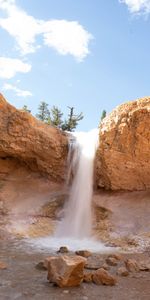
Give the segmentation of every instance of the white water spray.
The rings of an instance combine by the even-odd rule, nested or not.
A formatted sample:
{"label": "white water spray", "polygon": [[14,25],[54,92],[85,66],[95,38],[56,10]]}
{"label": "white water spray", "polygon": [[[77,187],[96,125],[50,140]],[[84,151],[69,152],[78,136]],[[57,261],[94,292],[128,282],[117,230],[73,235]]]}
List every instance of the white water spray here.
{"label": "white water spray", "polygon": [[96,150],[98,145],[98,128],[86,133],[82,132],[73,133],[75,140],[74,144],[71,144],[70,148],[69,157],[69,161],[72,154],[72,162],[70,166],[69,173],[70,177],[72,167],[75,172],[69,199],[64,209],[64,217],[58,227],[56,231],[56,236],[74,238],[79,239],[88,237],[91,235],[92,225],[92,212],[91,204],[93,189],[93,166],[95,155]]}

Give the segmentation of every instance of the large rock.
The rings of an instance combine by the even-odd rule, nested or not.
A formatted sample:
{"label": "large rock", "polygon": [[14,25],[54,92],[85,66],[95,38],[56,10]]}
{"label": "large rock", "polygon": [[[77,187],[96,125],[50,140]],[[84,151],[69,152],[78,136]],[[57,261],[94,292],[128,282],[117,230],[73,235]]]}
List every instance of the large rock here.
{"label": "large rock", "polygon": [[48,278],[49,282],[54,283],[60,287],[69,287],[78,286],[82,282],[84,277],[84,273],[83,273],[86,260],[85,258],[78,256],[60,256],[56,257],[51,257],[48,261]]}
{"label": "large rock", "polygon": [[56,128],[46,125],[35,118],[30,114],[26,112],[19,110],[8,104],[2,95],[0,93],[0,157],[4,159],[9,158],[13,158],[17,159],[21,163],[25,163],[31,170],[39,172],[39,173],[48,175],[52,179],[56,181],[63,181],[65,174],[65,170],[68,144],[67,139],[65,134]]}
{"label": "large rock", "polygon": [[97,184],[99,187],[103,187],[107,189],[118,190],[145,190],[150,188],[150,97],[145,98],[123,104],[119,106],[110,114],[104,119],[101,125],[100,136],[100,145],[97,154],[96,164],[97,176]]}

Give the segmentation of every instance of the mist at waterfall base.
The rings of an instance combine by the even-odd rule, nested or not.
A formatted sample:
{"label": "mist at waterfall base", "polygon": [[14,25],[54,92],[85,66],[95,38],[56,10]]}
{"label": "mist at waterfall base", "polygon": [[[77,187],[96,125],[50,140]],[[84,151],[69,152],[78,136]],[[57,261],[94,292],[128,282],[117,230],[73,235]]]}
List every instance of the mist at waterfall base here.
{"label": "mist at waterfall base", "polygon": [[63,215],[62,220],[58,224],[56,231],[53,237],[39,238],[36,242],[37,246],[44,248],[52,248],[56,250],[62,246],[67,246],[71,251],[82,249],[87,249],[95,252],[100,251],[106,251],[107,248],[102,244],[92,237],[92,207],[93,181],[93,177],[94,161],[95,155],[98,145],[98,129],[94,129],[89,132],[76,132],[71,134],[69,140],[68,167],[68,172],[67,183],[69,184],[73,173],[73,179],[70,190],[70,195],[64,206]]}

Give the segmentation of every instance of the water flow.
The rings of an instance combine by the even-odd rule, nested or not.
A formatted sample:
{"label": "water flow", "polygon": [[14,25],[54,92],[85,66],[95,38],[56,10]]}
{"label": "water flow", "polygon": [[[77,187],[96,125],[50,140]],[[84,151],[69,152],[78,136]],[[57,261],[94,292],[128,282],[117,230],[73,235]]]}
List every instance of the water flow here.
{"label": "water flow", "polygon": [[75,172],[73,182],[71,187],[70,196],[68,201],[64,209],[64,217],[58,227],[56,231],[56,236],[76,238],[78,239],[85,238],[91,235],[92,223],[91,202],[93,190],[93,166],[95,155],[96,150],[98,145],[98,129],[94,129],[94,130],[84,133],[85,132],[73,133],[75,140],[73,144],[71,142],[71,147],[69,153],[69,160],[72,160],[69,171],[69,177],[70,177],[72,166]]}

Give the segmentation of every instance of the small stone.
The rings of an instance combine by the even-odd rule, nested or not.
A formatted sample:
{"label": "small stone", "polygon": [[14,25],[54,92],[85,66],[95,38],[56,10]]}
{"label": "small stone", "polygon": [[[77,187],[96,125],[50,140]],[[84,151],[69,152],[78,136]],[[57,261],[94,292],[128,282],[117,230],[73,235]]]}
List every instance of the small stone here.
{"label": "small stone", "polygon": [[124,276],[125,277],[129,275],[129,274],[128,270],[124,267],[120,267],[117,271],[117,275]]}
{"label": "small stone", "polygon": [[7,265],[3,262],[0,261],[0,269],[2,270],[7,269]]}
{"label": "small stone", "polygon": [[82,256],[86,258],[90,257],[92,254],[90,251],[86,250],[79,250],[75,252],[76,254],[77,255]]}
{"label": "small stone", "polygon": [[63,292],[64,294],[68,294],[69,292],[69,290],[64,290]]}
{"label": "small stone", "polygon": [[105,285],[112,286],[116,284],[117,282],[116,278],[110,274],[105,270],[102,268],[101,268],[97,270],[93,273],[93,282],[98,285],[102,285],[100,284]]}
{"label": "small stone", "polygon": [[127,259],[125,262],[126,267],[129,272],[138,272],[139,270],[139,266],[136,260],[132,259]]}
{"label": "small stone", "polygon": [[92,282],[92,278],[93,274],[92,272],[86,272],[88,273],[84,273],[83,282],[89,283]]}
{"label": "small stone", "polygon": [[115,253],[108,256],[117,260],[117,261],[121,261],[123,259],[121,255],[119,254]]}
{"label": "small stone", "polygon": [[54,257],[49,258],[48,265],[48,277],[47,277],[50,283],[53,283],[60,287],[70,287],[79,286],[80,284],[83,280],[84,275],[83,274],[84,268],[86,261],[86,259],[80,256],[75,256],[77,255],[71,256],[64,255],[60,256]]}
{"label": "small stone", "polygon": [[37,268],[35,269],[42,270],[47,270],[47,269],[44,264],[44,261],[40,261],[35,267]]}
{"label": "small stone", "polygon": [[140,262],[139,267],[140,271],[150,271],[150,262]]}
{"label": "small stone", "polygon": [[114,257],[109,257],[106,259],[106,263],[110,266],[117,266],[118,262],[117,261]]}
{"label": "small stone", "polygon": [[60,249],[56,252],[59,253],[68,253],[69,251],[67,247],[65,246],[64,246],[60,247]]}
{"label": "small stone", "polygon": [[110,270],[110,266],[106,263],[105,262],[102,266],[102,268],[106,270]]}
{"label": "small stone", "polygon": [[83,296],[82,299],[83,300],[88,300],[88,297],[87,296]]}

